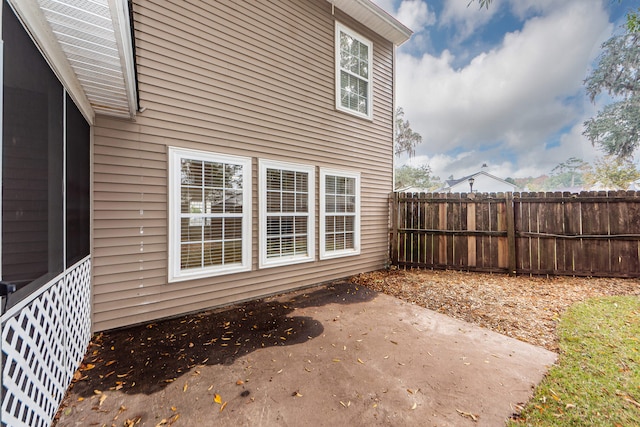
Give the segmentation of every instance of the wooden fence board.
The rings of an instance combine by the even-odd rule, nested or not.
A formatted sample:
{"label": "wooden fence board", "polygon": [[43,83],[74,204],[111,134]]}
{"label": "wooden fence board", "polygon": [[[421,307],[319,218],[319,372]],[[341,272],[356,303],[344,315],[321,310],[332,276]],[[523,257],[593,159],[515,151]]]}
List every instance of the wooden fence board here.
{"label": "wooden fence board", "polygon": [[552,274],[630,277],[640,277],[640,193],[634,192],[599,193],[565,193],[461,194],[395,194],[390,197],[391,225],[390,254],[393,264],[409,267],[452,268],[482,271],[514,272],[518,274]]}
{"label": "wooden fence board", "polygon": [[[516,259],[516,269],[530,271],[532,266],[531,251],[531,237],[516,236],[516,252],[518,255]],[[531,204],[522,199],[514,199],[515,230],[530,230],[531,219],[530,206]]]}

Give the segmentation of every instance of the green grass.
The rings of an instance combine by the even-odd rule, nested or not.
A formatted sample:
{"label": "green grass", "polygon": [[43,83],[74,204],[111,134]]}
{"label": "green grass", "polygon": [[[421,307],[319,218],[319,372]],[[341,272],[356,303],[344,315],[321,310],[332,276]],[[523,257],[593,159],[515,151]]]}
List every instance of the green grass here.
{"label": "green grass", "polygon": [[534,392],[534,396],[523,410],[520,419],[508,422],[510,426],[640,426],[640,298],[635,296],[597,298],[572,306],[561,319],[558,328],[560,344],[560,354],[557,362]]}

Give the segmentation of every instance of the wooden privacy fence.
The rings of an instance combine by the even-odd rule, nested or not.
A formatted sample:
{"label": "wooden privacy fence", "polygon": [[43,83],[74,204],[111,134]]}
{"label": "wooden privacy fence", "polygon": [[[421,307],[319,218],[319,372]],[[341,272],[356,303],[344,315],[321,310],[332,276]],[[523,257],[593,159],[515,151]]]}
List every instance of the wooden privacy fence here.
{"label": "wooden privacy fence", "polygon": [[640,277],[640,192],[620,191],[616,192],[548,193],[492,193],[488,194],[444,193],[393,193],[390,197],[390,256],[392,264],[401,267],[462,269],[476,271],[505,272],[512,274],[542,274],[617,277]]}

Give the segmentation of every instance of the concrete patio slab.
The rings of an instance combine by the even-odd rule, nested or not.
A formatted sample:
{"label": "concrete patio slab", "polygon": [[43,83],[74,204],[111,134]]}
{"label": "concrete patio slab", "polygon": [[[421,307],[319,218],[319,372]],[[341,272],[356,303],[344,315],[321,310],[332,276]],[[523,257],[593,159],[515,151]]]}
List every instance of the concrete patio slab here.
{"label": "concrete patio slab", "polygon": [[159,425],[190,426],[228,425],[241,426],[369,426],[373,425],[414,426],[500,426],[516,410],[515,405],[529,400],[533,389],[557,357],[554,353],[348,283],[334,283],[209,312],[103,334],[90,348],[82,372],[83,378],[73,386],[59,415],[58,426],[155,426]]}

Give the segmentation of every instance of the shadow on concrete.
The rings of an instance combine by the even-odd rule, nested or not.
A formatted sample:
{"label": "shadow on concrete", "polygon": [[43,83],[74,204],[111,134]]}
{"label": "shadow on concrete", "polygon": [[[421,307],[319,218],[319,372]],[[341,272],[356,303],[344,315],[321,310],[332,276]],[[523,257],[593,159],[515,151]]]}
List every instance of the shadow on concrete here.
{"label": "shadow on concrete", "polygon": [[309,293],[300,292],[248,302],[221,309],[204,312],[128,328],[104,332],[94,336],[82,365],[74,378],[73,391],[77,394],[86,397],[93,395],[95,390],[115,389],[128,394],[155,393],[199,365],[231,365],[238,358],[265,347],[280,346],[290,346],[306,342],[321,335],[324,330],[322,323],[310,317],[290,316],[297,308],[320,306],[331,304],[351,304],[372,300],[377,292],[346,282],[338,282],[318,288]]}

